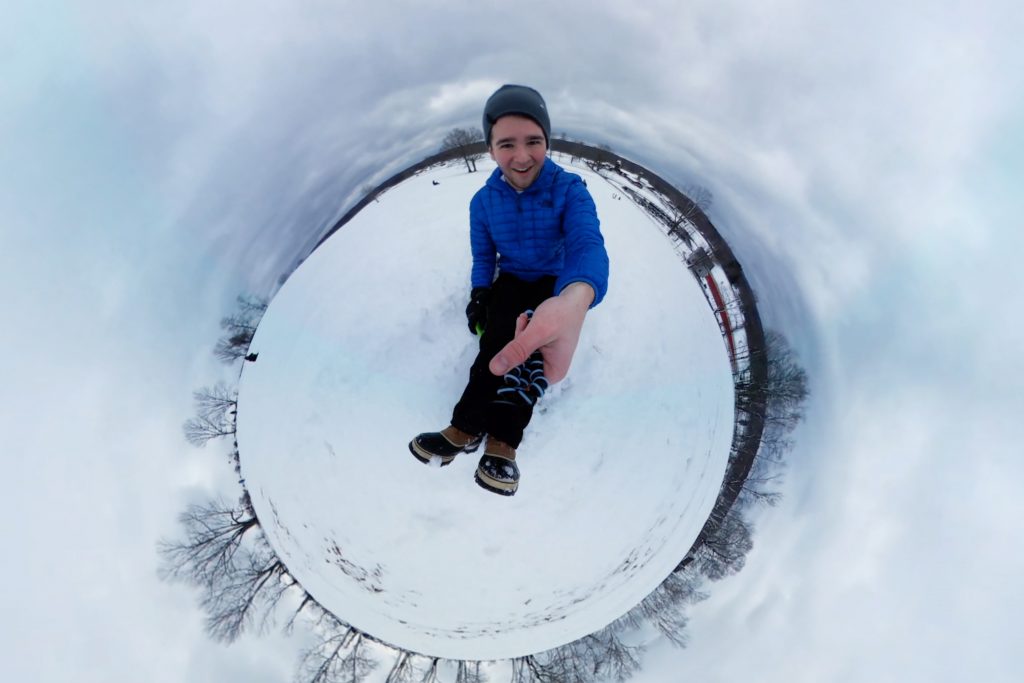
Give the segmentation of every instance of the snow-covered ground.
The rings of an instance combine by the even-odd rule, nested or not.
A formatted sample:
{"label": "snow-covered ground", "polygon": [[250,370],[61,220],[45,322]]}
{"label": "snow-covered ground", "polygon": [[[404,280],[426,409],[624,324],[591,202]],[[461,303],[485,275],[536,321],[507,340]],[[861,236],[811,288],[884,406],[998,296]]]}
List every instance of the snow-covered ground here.
{"label": "snow-covered ground", "polygon": [[243,476],[268,539],[303,588],[344,621],[398,647],[448,658],[495,660],[548,649],[593,632],[630,609],[662,581],[689,550],[717,497],[734,427],[732,380],[724,341],[701,288],[651,217],[588,168],[571,168],[585,178],[597,204],[611,261],[611,284],[606,300],[589,314],[569,377],[544,397],[518,453],[523,480],[516,496],[503,499],[474,484],[475,455],[461,455],[449,468],[425,467],[406,448],[413,435],[446,426],[477,346],[463,322],[469,270],[468,201],[494,166],[487,160],[471,175],[461,165],[431,169],[386,192],[333,236],[294,273],[270,305],[251,347],[259,359],[245,367],[240,388],[238,434]]}

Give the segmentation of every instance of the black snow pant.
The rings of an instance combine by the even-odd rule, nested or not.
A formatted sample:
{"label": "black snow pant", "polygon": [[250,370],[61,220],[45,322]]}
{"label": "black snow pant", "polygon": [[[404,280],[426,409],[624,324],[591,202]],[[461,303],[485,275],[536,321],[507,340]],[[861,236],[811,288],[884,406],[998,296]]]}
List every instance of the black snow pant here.
{"label": "black snow pant", "polygon": [[462,396],[454,409],[451,424],[462,431],[476,435],[487,434],[516,448],[522,440],[524,431],[532,416],[533,405],[497,401],[497,390],[505,386],[503,377],[493,375],[488,368],[491,359],[514,337],[516,318],[527,309],[534,309],[553,295],[555,276],[544,276],[532,283],[502,272],[492,285],[487,310],[486,328],[480,339],[478,354],[470,370],[470,377]]}

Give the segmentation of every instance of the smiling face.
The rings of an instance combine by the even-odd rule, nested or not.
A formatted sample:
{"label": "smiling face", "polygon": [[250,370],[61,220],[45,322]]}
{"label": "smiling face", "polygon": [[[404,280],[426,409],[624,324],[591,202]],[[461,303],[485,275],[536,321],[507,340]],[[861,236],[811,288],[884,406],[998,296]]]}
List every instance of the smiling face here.
{"label": "smiling face", "polygon": [[547,146],[543,130],[535,121],[527,117],[516,115],[508,115],[499,119],[492,128],[491,135],[490,155],[501,169],[504,176],[512,186],[519,190],[525,190],[535,181],[544,164]]}

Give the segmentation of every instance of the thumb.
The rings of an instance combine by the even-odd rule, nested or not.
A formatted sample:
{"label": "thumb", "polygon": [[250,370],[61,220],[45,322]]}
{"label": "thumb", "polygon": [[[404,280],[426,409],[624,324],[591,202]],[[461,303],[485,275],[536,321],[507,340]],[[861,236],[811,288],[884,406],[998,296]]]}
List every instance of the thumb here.
{"label": "thumb", "polygon": [[503,375],[515,367],[525,362],[533,352],[540,348],[546,341],[534,325],[523,328],[517,325],[516,337],[505,346],[490,362],[489,369],[494,375]]}

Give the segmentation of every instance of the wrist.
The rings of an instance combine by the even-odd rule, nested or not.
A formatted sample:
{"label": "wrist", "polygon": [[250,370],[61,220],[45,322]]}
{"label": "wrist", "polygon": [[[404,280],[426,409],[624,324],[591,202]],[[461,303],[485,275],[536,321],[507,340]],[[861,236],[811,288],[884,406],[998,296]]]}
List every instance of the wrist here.
{"label": "wrist", "polygon": [[595,299],[596,293],[592,286],[587,283],[581,281],[577,281],[569,284],[561,290],[558,297],[563,297],[574,305],[584,309],[588,309]]}

